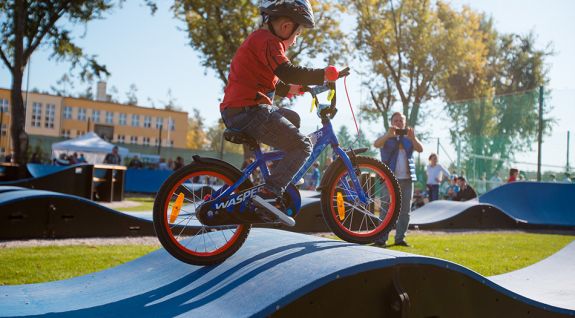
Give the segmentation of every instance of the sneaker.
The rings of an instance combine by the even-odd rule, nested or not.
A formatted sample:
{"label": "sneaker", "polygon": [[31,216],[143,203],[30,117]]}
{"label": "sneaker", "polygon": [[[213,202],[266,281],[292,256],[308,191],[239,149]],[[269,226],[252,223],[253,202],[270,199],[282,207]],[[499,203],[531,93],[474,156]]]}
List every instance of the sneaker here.
{"label": "sneaker", "polygon": [[402,241],[397,242],[396,241],[394,245],[397,246],[410,247],[410,246],[406,241],[402,240]]}
{"label": "sneaker", "polygon": [[282,198],[272,191],[265,187],[261,191],[253,196],[252,199],[253,203],[261,209],[256,209],[256,213],[267,223],[275,222],[277,220],[286,225],[291,227],[295,226],[295,220],[284,213],[285,209]]}

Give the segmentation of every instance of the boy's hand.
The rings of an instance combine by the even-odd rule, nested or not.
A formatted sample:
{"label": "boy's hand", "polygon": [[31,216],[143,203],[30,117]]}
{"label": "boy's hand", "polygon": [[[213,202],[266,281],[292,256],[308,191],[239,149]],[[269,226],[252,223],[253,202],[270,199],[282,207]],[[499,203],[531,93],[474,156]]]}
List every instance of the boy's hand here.
{"label": "boy's hand", "polygon": [[330,82],[334,82],[338,79],[339,75],[339,73],[335,66],[331,66],[331,65],[324,69],[324,80]]}
{"label": "boy's hand", "polygon": [[302,89],[303,87],[302,85],[298,85],[290,84],[290,88],[286,97],[290,99],[294,97],[295,96],[302,95],[305,93]]}

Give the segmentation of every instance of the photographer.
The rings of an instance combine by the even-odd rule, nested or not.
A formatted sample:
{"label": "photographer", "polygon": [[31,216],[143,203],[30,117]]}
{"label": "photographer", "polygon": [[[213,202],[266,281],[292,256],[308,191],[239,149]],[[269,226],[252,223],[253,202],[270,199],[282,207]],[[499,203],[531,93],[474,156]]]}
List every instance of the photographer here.
{"label": "photographer", "polygon": [[[391,117],[391,125],[386,134],[380,137],[374,142],[374,146],[380,149],[382,161],[393,171],[399,182],[402,198],[402,204],[398,220],[396,226],[395,245],[405,246],[409,246],[404,239],[409,223],[410,204],[413,198],[413,185],[416,180],[415,167],[413,156],[413,151],[422,152],[424,148],[415,135],[413,128],[406,126],[406,118],[401,112],[395,112]],[[385,246],[389,233],[383,233],[376,243],[376,245]]]}

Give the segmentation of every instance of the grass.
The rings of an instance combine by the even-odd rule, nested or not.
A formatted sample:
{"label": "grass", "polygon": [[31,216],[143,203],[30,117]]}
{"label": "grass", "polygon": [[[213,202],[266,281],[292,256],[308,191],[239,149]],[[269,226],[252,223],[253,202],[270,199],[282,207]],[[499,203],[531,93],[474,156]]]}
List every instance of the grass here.
{"label": "grass", "polygon": [[[555,253],[575,239],[574,235],[543,234],[512,232],[483,232],[438,234],[428,232],[424,233],[410,232],[406,240],[411,245],[410,247],[392,246],[390,249],[421,255],[430,256],[447,260],[467,267],[485,276],[489,276],[501,274],[516,270],[533,264]],[[394,236],[390,235],[391,241]]]}
{"label": "grass", "polygon": [[[514,232],[435,233],[410,232],[408,240],[412,247],[391,247],[390,249],[445,259],[469,268],[485,276],[490,276],[505,273],[531,265],[553,254],[575,239],[575,235],[541,234]],[[65,279],[98,271],[121,264],[146,254],[158,248],[157,246],[125,245],[91,246],[77,245],[75,246],[25,247],[0,249],[0,285],[30,284]]]}
{"label": "grass", "polygon": [[106,269],[129,261],[144,255],[158,248],[157,246],[135,245],[115,245],[99,246],[78,245],[74,246],[53,246],[8,248],[0,249],[0,285],[11,285],[37,283],[65,279]]}
{"label": "grass", "polygon": [[139,203],[139,205],[131,207],[118,208],[115,210],[126,212],[135,212],[152,211],[153,209],[154,201],[154,197],[129,197],[125,199],[127,200]]}

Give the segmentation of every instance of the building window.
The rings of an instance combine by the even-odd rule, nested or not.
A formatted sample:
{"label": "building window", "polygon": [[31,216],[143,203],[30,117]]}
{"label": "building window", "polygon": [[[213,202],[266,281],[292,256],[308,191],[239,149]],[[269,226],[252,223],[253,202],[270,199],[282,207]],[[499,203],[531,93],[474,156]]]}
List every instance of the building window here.
{"label": "building window", "polygon": [[55,105],[53,104],[48,104],[46,105],[45,114],[45,128],[53,129],[54,128],[55,114]]}
{"label": "building window", "polygon": [[8,99],[0,99],[0,110],[5,113],[8,113],[9,111],[9,106]]}
{"label": "building window", "polygon": [[40,103],[34,102],[33,104],[32,115],[32,119],[31,123],[32,127],[41,127],[42,106],[42,104]]}
{"label": "building window", "polygon": [[106,123],[109,124],[113,124],[113,120],[114,114],[113,112],[108,112],[107,110],[106,115]]}
{"label": "building window", "polygon": [[171,118],[170,117],[168,121],[169,128],[172,132],[173,131],[175,130],[175,121]]}
{"label": "building window", "polygon": [[160,140],[161,139],[157,138],[156,137],[154,145],[157,146],[161,145],[159,144]]}
{"label": "building window", "polygon": [[131,123],[133,127],[139,127],[139,124],[140,116],[135,114],[132,114],[131,119]]}
{"label": "building window", "polygon": [[95,123],[99,123],[100,121],[100,111],[98,110],[93,110],[92,113],[92,121]]}
{"label": "building window", "polygon": [[117,135],[117,142],[120,143],[125,143],[125,135]]}
{"label": "building window", "polygon": [[77,120],[84,121],[86,121],[86,109],[82,108],[78,108]]}
{"label": "building window", "polygon": [[1,128],[0,132],[1,136],[6,136],[7,134],[7,124],[3,123],[1,127]]}
{"label": "building window", "polygon": [[163,118],[161,117],[157,117],[156,120],[156,128],[159,129],[163,127]]}
{"label": "building window", "polygon": [[151,116],[145,116],[144,119],[144,127],[147,128],[151,128],[151,124],[152,120]]}
{"label": "building window", "polygon": [[145,146],[149,146],[150,144],[150,138],[148,137],[143,137],[143,145]]}
{"label": "building window", "polygon": [[72,107],[68,106],[65,106],[64,109],[64,119],[71,119],[72,117]]}
{"label": "building window", "polygon": [[70,130],[62,129],[62,133],[61,135],[65,138],[69,138],[71,137],[71,133]]}
{"label": "building window", "polygon": [[0,153],[1,155],[5,155],[6,151],[6,149],[4,147],[0,147]]}
{"label": "building window", "polygon": [[120,113],[119,118],[119,125],[124,126],[126,125],[127,121],[127,117],[125,113]]}
{"label": "building window", "polygon": [[169,147],[173,147],[172,148],[174,147],[174,142],[175,141],[171,140],[169,142]]}
{"label": "building window", "polygon": [[79,137],[84,135],[86,133],[84,131],[78,130],[77,131],[76,136]]}
{"label": "building window", "polygon": [[130,143],[133,144],[137,144],[138,142],[138,137],[136,136],[131,136],[130,139]]}

